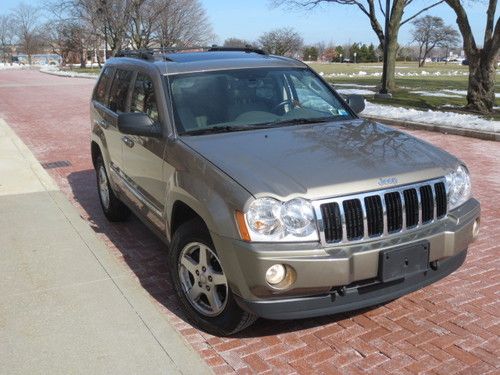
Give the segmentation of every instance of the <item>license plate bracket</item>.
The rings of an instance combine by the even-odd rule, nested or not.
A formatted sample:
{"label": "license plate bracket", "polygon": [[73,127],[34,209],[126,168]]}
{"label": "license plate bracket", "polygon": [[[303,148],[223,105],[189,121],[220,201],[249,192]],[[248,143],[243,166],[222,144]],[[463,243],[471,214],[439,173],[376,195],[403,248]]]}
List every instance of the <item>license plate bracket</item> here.
{"label": "license plate bracket", "polygon": [[409,275],[427,271],[429,268],[429,256],[430,246],[428,240],[420,243],[400,247],[392,249],[382,250],[379,255],[379,279],[383,282],[388,282],[404,278]]}

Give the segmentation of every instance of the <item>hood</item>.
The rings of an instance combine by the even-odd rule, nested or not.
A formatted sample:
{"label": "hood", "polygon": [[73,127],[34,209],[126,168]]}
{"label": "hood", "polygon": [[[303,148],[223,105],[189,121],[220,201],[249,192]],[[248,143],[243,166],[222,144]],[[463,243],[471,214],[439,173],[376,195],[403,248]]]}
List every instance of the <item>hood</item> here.
{"label": "hood", "polygon": [[269,196],[284,200],[299,196],[313,200],[379,189],[416,182],[443,176],[457,164],[456,159],[448,153],[405,133],[371,121],[358,119],[349,121],[325,123],[314,125],[301,125],[228,133],[182,137],[184,142],[234,179],[256,197]]}

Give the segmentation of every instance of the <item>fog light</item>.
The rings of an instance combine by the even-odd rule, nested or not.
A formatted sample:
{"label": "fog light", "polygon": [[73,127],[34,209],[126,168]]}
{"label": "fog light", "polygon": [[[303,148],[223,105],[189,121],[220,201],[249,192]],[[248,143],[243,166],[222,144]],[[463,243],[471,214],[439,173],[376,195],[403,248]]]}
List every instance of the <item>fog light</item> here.
{"label": "fog light", "polygon": [[276,264],[272,266],[266,271],[266,280],[269,284],[274,285],[278,284],[284,280],[286,275],[286,269],[284,265],[280,264]]}
{"label": "fog light", "polygon": [[480,229],[480,220],[479,218],[475,220],[473,225],[472,230],[473,239],[476,239],[478,237]]}

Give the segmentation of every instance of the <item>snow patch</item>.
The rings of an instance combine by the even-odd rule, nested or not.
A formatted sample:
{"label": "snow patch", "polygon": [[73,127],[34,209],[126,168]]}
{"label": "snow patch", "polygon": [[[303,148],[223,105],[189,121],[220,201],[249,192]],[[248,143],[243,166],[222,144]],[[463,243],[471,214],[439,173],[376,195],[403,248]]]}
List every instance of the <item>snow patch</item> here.
{"label": "snow patch", "polygon": [[429,124],[485,131],[492,132],[500,132],[500,121],[490,120],[475,115],[450,112],[433,111],[431,110],[425,111],[370,103],[366,101],[366,107],[362,114],[363,115],[389,119],[394,120],[403,120]]}
{"label": "snow patch", "polygon": [[365,88],[376,88],[376,85],[366,85],[350,83],[334,83],[334,86],[337,87],[348,87]]}
{"label": "snow patch", "polygon": [[434,92],[424,91],[411,91],[411,93],[416,94],[423,96],[434,97],[438,97],[457,98],[462,98],[462,96],[449,94],[445,92],[438,91]]}
{"label": "snow patch", "polygon": [[0,70],[21,69],[29,69],[32,67],[29,65],[23,65],[15,63],[11,64],[4,63],[0,63]]}
{"label": "snow patch", "polygon": [[[411,93],[420,94],[418,95],[427,96],[437,96],[442,97],[459,98],[467,95],[467,91],[465,90],[448,89],[444,89],[444,90],[430,92],[428,91],[411,91]],[[495,98],[500,98],[500,93],[495,93]]]}
{"label": "snow patch", "polygon": [[43,68],[39,70],[41,71],[41,72],[53,75],[65,77],[78,78],[87,78],[96,79],[98,78],[98,74],[90,73],[85,73],[70,71],[63,71],[56,68]]}
{"label": "snow patch", "polygon": [[340,89],[336,90],[338,93],[347,95],[351,94],[364,95],[373,95],[374,93],[375,92],[370,90],[364,89],[347,89],[343,88],[345,89]]}

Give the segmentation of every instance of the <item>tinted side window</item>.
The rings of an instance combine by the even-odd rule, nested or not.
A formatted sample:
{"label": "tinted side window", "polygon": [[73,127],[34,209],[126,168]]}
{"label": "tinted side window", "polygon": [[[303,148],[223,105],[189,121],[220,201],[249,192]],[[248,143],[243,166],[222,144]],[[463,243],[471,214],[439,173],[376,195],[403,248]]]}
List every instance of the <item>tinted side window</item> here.
{"label": "tinted side window", "polygon": [[117,112],[126,112],[126,106],[128,90],[132,79],[132,71],[128,71],[120,69],[118,69],[115,74],[111,88],[109,102],[108,106],[112,111]]}
{"label": "tinted side window", "polygon": [[157,104],[154,92],[153,82],[149,77],[143,74],[139,73],[137,76],[133,90],[130,111],[133,112],[141,112],[145,113],[155,122],[159,121],[158,113]]}
{"label": "tinted side window", "polygon": [[94,100],[104,104],[106,101],[105,94],[106,96],[106,90],[110,81],[112,77],[112,69],[108,67],[106,68],[105,68],[96,87],[94,94]]}

